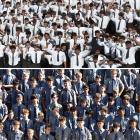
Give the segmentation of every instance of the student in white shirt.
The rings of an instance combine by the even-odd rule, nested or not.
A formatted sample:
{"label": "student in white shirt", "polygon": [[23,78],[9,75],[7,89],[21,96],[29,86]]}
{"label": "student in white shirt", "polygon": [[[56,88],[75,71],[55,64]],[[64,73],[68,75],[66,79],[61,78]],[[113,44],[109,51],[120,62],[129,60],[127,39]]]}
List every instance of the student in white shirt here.
{"label": "student in white shirt", "polygon": [[85,58],[89,53],[89,50],[80,51],[80,45],[77,45],[75,49],[73,47],[73,49],[69,51],[70,63],[70,68],[82,68],[84,66],[84,62]]}
{"label": "student in white shirt", "polygon": [[131,41],[126,41],[125,45],[126,43],[126,47],[124,48],[125,47],[116,46],[117,48],[121,50],[123,55],[122,56],[122,61],[126,66],[127,67],[135,67],[135,62],[136,64],[135,59],[135,55],[136,51],[140,48],[140,46],[133,46]]}
{"label": "student in white shirt", "polygon": [[52,67],[55,68],[64,68],[62,67],[66,68],[66,56],[64,52],[62,51],[61,50],[60,46],[58,45],[56,45],[55,49],[49,49],[48,47],[47,52],[51,54],[51,59]]}
{"label": "student in white shirt", "polygon": [[8,58],[8,67],[13,68],[17,68],[21,66],[18,64],[20,64],[21,56],[20,57],[21,53],[21,50],[18,48],[20,47],[18,47],[14,44],[6,48],[5,52]]}
{"label": "student in white shirt", "polygon": [[126,28],[126,22],[124,18],[124,13],[122,12],[119,13],[119,18],[118,19],[112,18],[112,19],[116,24],[116,32],[119,34],[121,34],[125,32]]}
{"label": "student in white shirt", "polygon": [[29,51],[28,53],[27,53],[31,60],[31,62],[32,62],[30,67],[35,68],[40,68],[41,67],[40,63],[41,63],[42,56],[44,52],[39,49],[40,45],[39,46],[36,44],[34,44],[34,49]]}

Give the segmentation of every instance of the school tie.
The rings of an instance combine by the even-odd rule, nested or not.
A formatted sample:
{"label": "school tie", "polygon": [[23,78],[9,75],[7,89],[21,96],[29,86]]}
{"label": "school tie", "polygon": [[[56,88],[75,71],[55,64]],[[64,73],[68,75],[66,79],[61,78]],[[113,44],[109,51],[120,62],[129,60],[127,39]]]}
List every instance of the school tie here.
{"label": "school tie", "polygon": [[130,136],[130,140],[133,140],[134,138],[134,130],[132,130]]}
{"label": "school tie", "polygon": [[99,84],[97,85],[96,86],[96,92],[99,93],[99,88],[100,88]]}
{"label": "school tie", "polygon": [[14,25],[13,23],[12,30],[12,36],[14,36]]}
{"label": "school tie", "polygon": [[119,140],[119,136],[117,132],[115,135],[115,140]]}
{"label": "school tie", "polygon": [[8,44],[10,39],[9,36],[8,34],[7,43]]}
{"label": "school tie", "polygon": [[131,75],[128,75],[127,81],[129,88],[131,84]]}
{"label": "school tie", "polygon": [[120,29],[121,19],[119,21],[117,30],[119,30]]}
{"label": "school tie", "polygon": [[115,48],[114,54],[114,58],[118,57],[117,56],[117,50]]}
{"label": "school tie", "polygon": [[18,34],[17,41],[18,46],[19,44],[19,36]]}
{"label": "school tie", "polygon": [[97,68],[97,64],[95,62],[95,68]]}
{"label": "school tie", "polygon": [[94,36],[94,26],[92,29],[92,39]]}
{"label": "school tie", "polygon": [[24,23],[24,14],[23,16],[23,25]]}
{"label": "school tie", "polygon": [[25,81],[22,83],[22,91],[24,94],[26,90]]}
{"label": "school tie", "polygon": [[79,59],[77,54],[76,56],[77,66],[79,66]]}
{"label": "school tie", "polygon": [[79,94],[80,88],[80,82],[78,82],[77,87],[77,91]]}
{"label": "school tie", "polygon": [[14,66],[14,53],[12,53],[12,66]]}
{"label": "school tie", "polygon": [[72,118],[72,129],[76,128],[75,127],[75,120],[76,119]]}
{"label": "school tie", "polygon": [[66,129],[62,128],[62,136],[61,140],[65,140],[64,134],[65,130]]}
{"label": "school tie", "polygon": [[44,140],[50,140],[49,137],[50,136],[46,134],[46,139]]}
{"label": "school tie", "polygon": [[90,117],[86,118],[88,119],[87,122],[87,127],[89,130],[90,126],[91,123],[90,122]]}
{"label": "school tie", "polygon": [[78,26],[78,35],[80,38],[80,28]]}
{"label": "school tie", "polygon": [[61,38],[59,38],[59,48],[61,45]]}
{"label": "school tie", "polygon": [[21,109],[20,105],[18,105],[18,120],[20,120],[20,113]]}
{"label": "school tie", "polygon": [[129,57],[130,48],[128,48],[127,51],[126,55],[126,59],[130,58]]}
{"label": "school tie", "polygon": [[136,9],[136,0],[134,0],[134,9]]}
{"label": "school tie", "polygon": [[34,118],[37,118],[37,109],[34,105]]}
{"label": "school tie", "polygon": [[60,87],[63,88],[62,83],[62,78],[64,77],[60,76]]}
{"label": "school tie", "polygon": [[103,18],[102,16],[101,25],[100,27],[102,30],[103,26]]}
{"label": "school tie", "polygon": [[93,15],[93,10],[91,8],[91,18]]}
{"label": "school tie", "polygon": [[28,124],[26,119],[25,122],[25,136],[27,134]]}
{"label": "school tie", "polygon": [[59,62],[59,51],[57,54],[57,62]]}
{"label": "school tie", "polygon": [[33,37],[35,34],[35,26],[34,24],[33,33]]}
{"label": "school tie", "polygon": [[79,132],[79,140],[83,140],[82,129],[80,129]]}
{"label": "school tie", "polygon": [[35,64],[37,64],[37,50],[35,53]]}
{"label": "school tie", "polygon": [[122,1],[120,0],[120,7],[122,5]]}
{"label": "school tie", "polygon": [[37,13],[39,12],[39,6],[38,4]]}
{"label": "school tie", "polygon": [[36,94],[35,93],[35,88],[33,88],[32,91],[32,95]]}
{"label": "school tie", "polygon": [[99,130],[99,140],[102,140],[102,132],[103,131]]}

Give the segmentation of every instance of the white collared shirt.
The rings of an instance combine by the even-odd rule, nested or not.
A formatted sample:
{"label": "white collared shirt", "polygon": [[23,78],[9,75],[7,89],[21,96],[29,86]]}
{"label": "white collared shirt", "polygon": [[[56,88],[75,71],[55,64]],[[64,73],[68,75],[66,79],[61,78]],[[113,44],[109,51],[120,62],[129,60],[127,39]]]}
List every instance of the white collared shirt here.
{"label": "white collared shirt", "polygon": [[140,48],[140,46],[131,47],[129,51],[129,56],[130,57],[126,58],[127,52],[127,48],[119,47],[121,46],[116,46],[117,48],[121,50],[123,55],[122,56],[122,61],[126,64],[134,64],[135,62],[135,55],[136,51]]}
{"label": "white collared shirt", "polygon": [[[39,64],[41,60],[41,57],[43,53],[43,51],[35,51],[37,52],[33,51],[31,51],[28,53],[31,58],[32,61],[35,65],[36,61],[35,63],[36,60],[38,65]],[[37,61],[36,58],[36,52],[37,54]]]}
{"label": "white collared shirt", "polygon": [[[13,56],[12,52],[11,51],[8,51],[6,53],[8,57],[8,63],[10,66],[15,66],[18,65],[19,62],[20,61],[20,57],[19,56],[20,55],[20,52],[19,51],[15,51],[15,53],[14,53],[14,57]],[[13,59],[13,58],[15,58]]]}
{"label": "white collared shirt", "polygon": [[57,61],[57,59],[58,51],[54,50],[51,50],[47,49],[47,52],[51,54],[51,57],[52,63],[50,64],[58,66],[64,64],[62,63],[66,62],[66,56],[64,52],[60,51],[59,52],[59,61]]}

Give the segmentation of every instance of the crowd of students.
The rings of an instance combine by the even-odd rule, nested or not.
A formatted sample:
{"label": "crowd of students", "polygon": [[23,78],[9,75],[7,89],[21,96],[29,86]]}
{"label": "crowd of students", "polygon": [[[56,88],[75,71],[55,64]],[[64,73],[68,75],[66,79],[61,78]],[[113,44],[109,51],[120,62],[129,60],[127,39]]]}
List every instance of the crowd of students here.
{"label": "crowd of students", "polygon": [[0,0],[0,67],[12,68],[13,67],[29,67],[36,68],[40,67],[47,68],[53,67],[64,68],[83,68],[81,67],[90,68],[105,68],[128,67],[140,67],[139,61],[140,35],[140,0],[52,0]]}
{"label": "crowd of students", "polygon": [[119,70],[113,69],[64,69],[51,69],[41,70],[37,69],[31,70],[17,69],[7,69],[5,70],[0,70],[0,75],[1,79],[0,84],[0,139],[5,140],[140,140],[140,73],[139,69],[123,69]]}

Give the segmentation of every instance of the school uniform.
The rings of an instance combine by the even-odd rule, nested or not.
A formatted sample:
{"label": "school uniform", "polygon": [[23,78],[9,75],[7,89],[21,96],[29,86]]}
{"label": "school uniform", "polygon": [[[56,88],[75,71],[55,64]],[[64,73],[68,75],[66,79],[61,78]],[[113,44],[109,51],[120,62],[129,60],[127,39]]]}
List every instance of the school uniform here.
{"label": "school uniform", "polygon": [[65,126],[64,128],[60,127],[56,128],[55,135],[56,140],[71,140],[72,132],[72,131],[69,127]]}
{"label": "school uniform", "polygon": [[124,137],[123,133],[119,132],[115,133],[117,132],[112,132],[108,135],[107,140],[125,140]]}
{"label": "school uniform", "polygon": [[35,121],[38,117],[38,113],[41,112],[42,112],[42,107],[38,105],[39,106],[32,105],[34,104],[29,104],[28,108],[30,112],[29,119],[30,117],[30,119]]}
{"label": "school uniform", "polygon": [[79,55],[78,55],[73,52],[70,53],[72,54],[69,54],[70,60],[70,68],[82,68],[84,65],[84,59],[89,53],[89,51],[87,50],[80,52]]}
{"label": "school uniform", "polygon": [[126,131],[125,134],[125,139],[130,140],[139,140],[140,138],[140,131],[136,129],[130,129]]}
{"label": "school uniform", "polygon": [[13,131],[9,132],[8,136],[8,140],[22,140],[22,139],[24,135],[24,133],[22,131],[18,130],[17,132]]}
{"label": "school uniform", "polygon": [[23,133],[24,131],[24,135],[27,135],[27,129],[33,129],[34,124],[33,126],[33,121],[29,119],[25,120],[24,118],[20,120],[20,129]]}
{"label": "school uniform", "polygon": [[75,130],[77,127],[77,118],[75,118],[71,115],[69,115],[67,119],[67,126],[73,130]]}
{"label": "school uniform", "polygon": [[134,67],[135,63],[136,63],[135,60],[135,55],[136,51],[140,48],[140,46],[136,46],[132,47],[129,49],[118,46],[116,47],[120,50],[121,50],[123,55],[122,56],[122,62],[127,65],[133,67]]}
{"label": "school uniform", "polygon": [[53,136],[49,134],[50,135],[44,134],[43,133],[40,137],[40,140],[55,140]]}
{"label": "school uniform", "polygon": [[66,56],[64,52],[60,51],[59,52],[54,50],[47,50],[49,51],[47,52],[51,54],[51,58],[52,62],[51,60],[52,67],[62,68],[64,63],[66,62]]}
{"label": "school uniform", "polygon": [[31,96],[35,95],[36,96],[37,96],[39,100],[39,105],[41,102],[41,94],[42,90],[41,89],[37,87],[33,88],[30,87],[25,93],[24,96],[25,94],[24,98],[25,96],[24,101],[25,99],[25,104],[27,105],[31,103]]}
{"label": "school uniform", "polygon": [[97,140],[102,140],[107,139],[108,133],[109,132],[104,129],[100,129],[102,130],[97,129],[96,131],[95,129],[94,135],[94,139]]}
{"label": "school uniform", "polygon": [[0,135],[0,140],[7,140],[6,135],[4,132],[1,132]]}
{"label": "school uniform", "polygon": [[6,119],[4,123],[4,131],[6,134],[6,135],[10,134],[8,133],[12,131],[12,126],[14,119]]}
{"label": "school uniform", "polygon": [[122,82],[119,78],[114,79],[110,78],[111,79],[107,79],[105,82],[106,87],[106,91],[110,96],[112,94],[113,90],[119,90],[121,87],[123,89],[124,88],[124,84]]}
{"label": "school uniform", "polygon": [[11,107],[17,103],[16,98],[17,100],[17,95],[20,94],[24,97],[24,93],[19,90],[12,89],[11,91],[8,91],[7,102],[6,102],[9,107]]}
{"label": "school uniform", "polygon": [[43,53],[43,51],[31,51],[29,52],[28,53],[29,57],[30,56],[32,64],[31,67],[35,68],[42,67],[40,65]]}
{"label": "school uniform", "polygon": [[137,122],[137,129],[140,130],[140,113],[134,113],[133,115],[132,113],[132,118],[136,120]]}
{"label": "school uniform", "polygon": [[19,63],[21,59],[20,56],[21,53],[19,51],[15,51],[13,54],[10,50],[5,52],[8,57],[8,67],[19,67]]}
{"label": "school uniform", "polygon": [[128,118],[130,118],[133,113],[135,113],[135,109],[133,105],[129,103],[128,105],[123,105],[125,104],[121,105],[124,107],[125,111],[125,116]]}
{"label": "school uniform", "polygon": [[72,103],[74,107],[75,106],[77,105],[76,94],[74,90],[72,89],[63,89],[61,92],[60,99],[60,103],[63,105],[67,105],[68,103]]}
{"label": "school uniform", "polygon": [[22,119],[21,118],[22,109],[26,107],[22,104],[15,104],[12,106],[12,110],[14,113],[14,117],[18,120]]}
{"label": "school uniform", "polygon": [[78,139],[83,140],[92,140],[92,137],[90,131],[85,127],[81,128],[83,129],[77,128],[75,129],[72,134],[72,140],[80,140]]}

